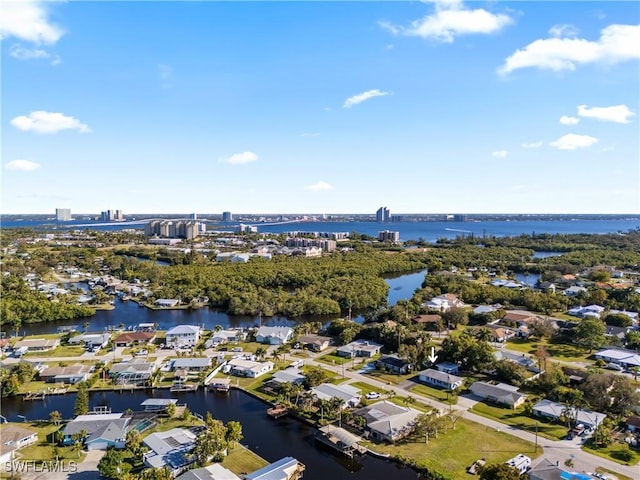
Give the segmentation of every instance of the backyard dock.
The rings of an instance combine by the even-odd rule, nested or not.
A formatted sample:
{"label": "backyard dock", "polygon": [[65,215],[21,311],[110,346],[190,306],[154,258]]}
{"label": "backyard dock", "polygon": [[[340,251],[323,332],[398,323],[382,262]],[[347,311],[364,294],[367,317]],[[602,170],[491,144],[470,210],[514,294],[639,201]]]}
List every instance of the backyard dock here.
{"label": "backyard dock", "polygon": [[68,388],[58,387],[60,388],[49,388],[45,390],[37,392],[28,392],[24,397],[24,401],[41,400],[45,400],[46,396],[55,395],[62,395],[67,394]]}

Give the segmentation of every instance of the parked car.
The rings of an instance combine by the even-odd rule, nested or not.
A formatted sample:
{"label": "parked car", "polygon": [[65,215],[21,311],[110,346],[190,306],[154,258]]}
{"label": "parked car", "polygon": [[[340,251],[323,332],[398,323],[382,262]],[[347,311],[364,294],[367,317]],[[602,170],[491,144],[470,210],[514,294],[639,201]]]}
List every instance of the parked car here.
{"label": "parked car", "polygon": [[380,394],[376,392],[370,392],[365,395],[366,399],[376,399],[380,398]]}
{"label": "parked car", "polygon": [[625,370],[624,369],[621,365],[614,363],[608,363],[606,367],[608,369],[617,371],[621,372]]}

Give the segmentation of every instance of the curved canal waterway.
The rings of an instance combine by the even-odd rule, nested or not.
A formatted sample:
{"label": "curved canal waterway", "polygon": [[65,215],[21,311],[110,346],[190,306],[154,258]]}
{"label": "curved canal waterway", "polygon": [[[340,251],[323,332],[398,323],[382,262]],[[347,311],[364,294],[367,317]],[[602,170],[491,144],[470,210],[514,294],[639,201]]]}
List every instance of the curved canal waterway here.
{"label": "curved canal waterway", "polygon": [[[21,335],[32,335],[56,333],[59,327],[76,325],[82,330],[85,323],[89,322],[88,331],[103,331],[111,327],[118,328],[121,324],[125,328],[134,327],[141,323],[150,323],[157,324],[159,330],[166,330],[180,324],[203,325],[207,329],[211,329],[217,325],[224,327],[251,327],[261,325],[281,325],[292,326],[303,321],[316,320],[326,322],[334,318],[328,317],[307,317],[300,319],[293,319],[279,316],[258,318],[253,316],[233,316],[212,308],[168,310],[154,310],[143,307],[132,301],[123,301],[116,299],[115,309],[109,310],[99,310],[93,316],[79,319],[39,323],[23,324],[20,330]],[[389,305],[394,305],[398,300],[411,298],[416,288],[420,287],[425,277],[426,270],[385,278],[389,288],[388,301]],[[362,317],[356,317],[355,321],[362,321]]]}
{"label": "curved canal waterway", "polygon": [[[242,424],[244,437],[242,443],[271,463],[285,456],[293,456],[306,465],[304,480],[345,480],[349,479],[384,480],[414,480],[418,478],[416,472],[408,468],[402,468],[395,463],[367,455],[351,461],[314,443],[313,436],[315,429],[300,421],[289,417],[274,420],[266,415],[267,404],[239,390],[233,390],[226,394],[202,391],[182,393],[171,393],[167,390],[156,389],[152,391],[116,392],[90,392],[90,408],[107,405],[114,412],[122,412],[126,409],[141,410],[140,404],[150,396],[157,398],[178,398],[180,403],[186,403],[191,411],[204,415],[209,411],[214,417],[226,422],[234,419]],[[73,418],[75,394],[60,396],[51,396],[42,401],[23,401],[21,397],[3,398],[0,413],[10,421],[48,419],[50,411],[58,410],[65,419]]]}

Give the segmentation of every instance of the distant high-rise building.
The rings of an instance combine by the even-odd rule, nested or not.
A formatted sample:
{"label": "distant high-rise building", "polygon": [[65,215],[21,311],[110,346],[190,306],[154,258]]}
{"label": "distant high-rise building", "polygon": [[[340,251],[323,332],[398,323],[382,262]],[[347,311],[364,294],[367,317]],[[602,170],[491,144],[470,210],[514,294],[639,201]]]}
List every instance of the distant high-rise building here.
{"label": "distant high-rise building", "polygon": [[71,214],[71,210],[68,208],[56,208],[56,220],[59,221],[71,221],[72,219]]}
{"label": "distant high-rise building", "polygon": [[229,222],[233,221],[233,216],[232,212],[228,211],[224,211],[222,215],[222,221]]}
{"label": "distant high-rise building", "polygon": [[125,219],[124,215],[122,210],[116,210],[114,216],[114,220],[117,221],[124,221]]}
{"label": "distant high-rise building", "polygon": [[386,223],[390,221],[391,217],[390,210],[386,207],[381,207],[377,210],[376,215],[376,221],[380,223]]}
{"label": "distant high-rise building", "polygon": [[193,213],[189,215],[189,219],[192,220],[197,220],[197,213]]}
{"label": "distant high-rise building", "polygon": [[400,233],[397,231],[392,231],[387,230],[383,231],[379,231],[378,234],[378,240],[381,242],[389,241],[392,242],[398,242],[400,239]]}
{"label": "distant high-rise building", "polygon": [[467,220],[467,215],[465,214],[455,214],[453,217],[453,221],[456,222],[466,222]]}

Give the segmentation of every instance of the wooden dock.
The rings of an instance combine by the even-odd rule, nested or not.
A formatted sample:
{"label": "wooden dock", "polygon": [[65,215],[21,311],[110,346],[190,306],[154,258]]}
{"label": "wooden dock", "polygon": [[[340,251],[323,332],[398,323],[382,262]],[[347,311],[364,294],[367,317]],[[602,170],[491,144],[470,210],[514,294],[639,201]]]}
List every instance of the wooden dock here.
{"label": "wooden dock", "polygon": [[315,437],[316,440],[347,456],[347,457],[352,458],[357,454],[362,455],[367,453],[367,449],[358,443],[362,438],[352,434],[346,430],[332,425],[327,425],[317,430]]}
{"label": "wooden dock", "polygon": [[37,392],[28,392],[24,397],[24,401],[45,400],[46,396],[55,395],[62,395],[67,394],[68,388],[47,388],[49,389]]}
{"label": "wooden dock", "polygon": [[277,405],[267,410],[267,414],[273,418],[276,419],[280,418],[289,414],[289,408],[283,405]]}
{"label": "wooden dock", "polygon": [[197,384],[192,385],[182,384],[175,384],[170,387],[170,392],[186,392],[195,391],[199,388]]}

